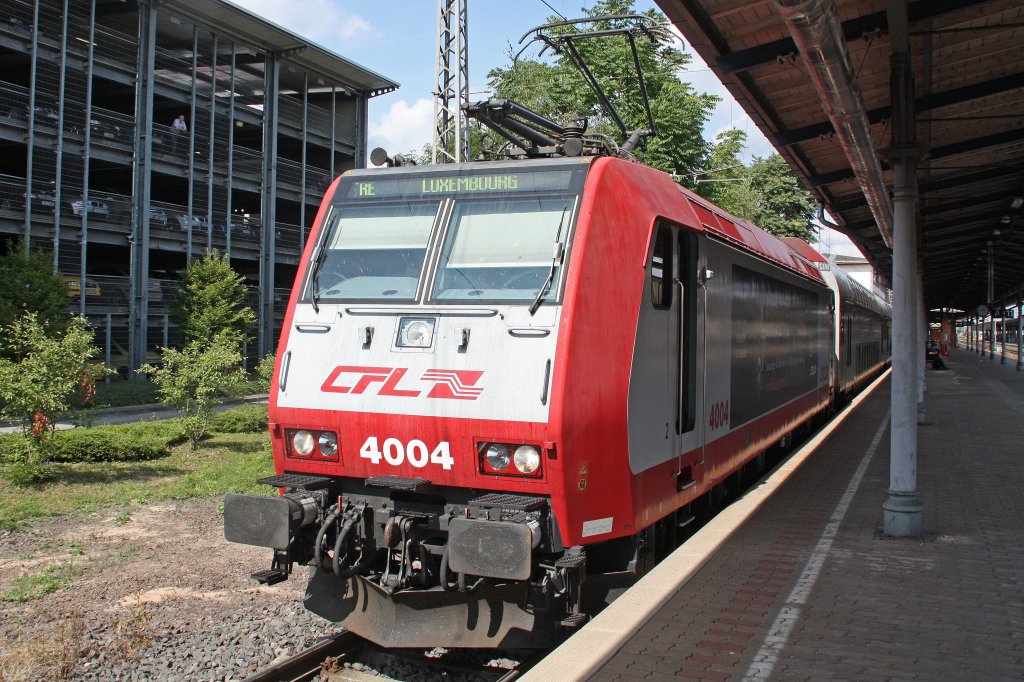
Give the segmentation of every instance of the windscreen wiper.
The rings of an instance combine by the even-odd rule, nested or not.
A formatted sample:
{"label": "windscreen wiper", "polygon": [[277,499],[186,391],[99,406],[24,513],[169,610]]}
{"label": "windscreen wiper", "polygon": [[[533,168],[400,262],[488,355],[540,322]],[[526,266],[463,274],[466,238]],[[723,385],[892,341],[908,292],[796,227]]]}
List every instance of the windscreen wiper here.
{"label": "windscreen wiper", "polygon": [[319,276],[321,267],[327,252],[326,244],[321,246],[313,263],[310,279],[311,290],[310,295],[312,307],[316,313],[319,313]]}
{"label": "windscreen wiper", "polygon": [[542,303],[544,297],[550,289],[553,282],[555,272],[564,254],[564,246],[561,240],[561,235],[568,206],[566,203],[563,208],[558,226],[556,232],[551,264],[546,278],[529,309],[530,316],[533,316]]}

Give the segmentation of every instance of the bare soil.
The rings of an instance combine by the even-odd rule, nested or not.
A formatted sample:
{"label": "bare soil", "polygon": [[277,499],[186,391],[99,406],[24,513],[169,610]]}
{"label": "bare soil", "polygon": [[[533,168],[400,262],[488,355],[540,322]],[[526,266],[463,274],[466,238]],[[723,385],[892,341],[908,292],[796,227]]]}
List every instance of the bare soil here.
{"label": "bare soil", "polygon": [[269,567],[271,550],[228,543],[223,538],[220,498],[113,507],[94,514],[38,520],[15,531],[0,531],[0,595],[8,593],[19,576],[38,576],[49,567],[58,567],[68,584],[50,593],[27,601],[0,601],[0,681],[71,679],[94,680],[239,680],[275,659],[288,655],[338,628],[306,612],[301,603],[308,570],[298,566],[290,580],[267,589],[248,579],[251,572]]}

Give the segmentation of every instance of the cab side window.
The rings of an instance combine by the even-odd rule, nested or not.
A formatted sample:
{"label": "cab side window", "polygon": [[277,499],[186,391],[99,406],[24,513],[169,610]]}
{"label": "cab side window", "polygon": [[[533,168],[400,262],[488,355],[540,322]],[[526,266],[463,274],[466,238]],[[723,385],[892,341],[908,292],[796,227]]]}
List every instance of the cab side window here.
{"label": "cab side window", "polygon": [[651,301],[655,309],[667,309],[672,307],[673,285],[673,252],[672,233],[670,228],[664,225],[660,225],[655,229],[657,230],[651,252],[650,261]]}

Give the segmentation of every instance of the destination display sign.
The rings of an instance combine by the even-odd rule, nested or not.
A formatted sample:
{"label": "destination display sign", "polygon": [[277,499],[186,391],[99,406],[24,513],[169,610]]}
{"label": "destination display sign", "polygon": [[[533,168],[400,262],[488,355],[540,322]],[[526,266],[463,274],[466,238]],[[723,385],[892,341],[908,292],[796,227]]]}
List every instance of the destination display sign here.
{"label": "destination display sign", "polygon": [[569,189],[575,175],[585,169],[561,169],[523,172],[505,172],[489,174],[449,174],[442,171],[435,173],[420,173],[411,176],[389,177],[383,175],[368,177],[354,177],[343,196],[348,200],[405,199],[453,195],[526,193],[565,190]]}

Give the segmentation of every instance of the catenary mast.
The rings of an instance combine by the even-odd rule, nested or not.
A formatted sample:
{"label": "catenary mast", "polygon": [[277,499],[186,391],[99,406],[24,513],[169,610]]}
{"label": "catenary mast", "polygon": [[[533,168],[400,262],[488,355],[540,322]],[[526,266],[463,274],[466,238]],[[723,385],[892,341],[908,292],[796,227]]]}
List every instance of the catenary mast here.
{"label": "catenary mast", "polygon": [[469,157],[469,129],[460,105],[468,102],[468,43],[467,0],[438,0],[436,71],[436,85],[434,95],[434,128],[431,163],[441,163],[467,161]]}

